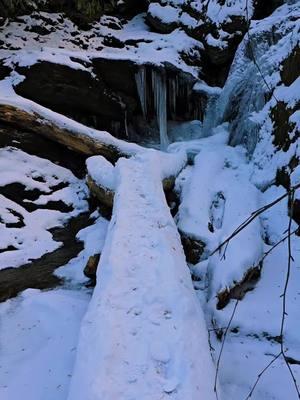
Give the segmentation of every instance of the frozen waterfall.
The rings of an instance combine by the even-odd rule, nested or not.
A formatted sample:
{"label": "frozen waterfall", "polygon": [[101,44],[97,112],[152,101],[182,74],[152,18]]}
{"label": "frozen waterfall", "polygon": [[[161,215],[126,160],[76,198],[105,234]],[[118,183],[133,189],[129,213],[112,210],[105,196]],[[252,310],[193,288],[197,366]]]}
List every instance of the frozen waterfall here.
{"label": "frozen waterfall", "polygon": [[[160,136],[160,146],[162,150],[165,150],[169,144],[169,141],[167,131],[167,81],[165,73],[151,69],[147,70],[146,66],[140,66],[135,76],[136,85],[141,107],[144,118],[147,118],[149,109],[150,115],[153,104]],[[147,73],[151,74],[151,80],[148,81],[152,83],[152,89],[147,87]],[[171,105],[175,111],[176,97],[176,93],[174,93],[174,99]]]}

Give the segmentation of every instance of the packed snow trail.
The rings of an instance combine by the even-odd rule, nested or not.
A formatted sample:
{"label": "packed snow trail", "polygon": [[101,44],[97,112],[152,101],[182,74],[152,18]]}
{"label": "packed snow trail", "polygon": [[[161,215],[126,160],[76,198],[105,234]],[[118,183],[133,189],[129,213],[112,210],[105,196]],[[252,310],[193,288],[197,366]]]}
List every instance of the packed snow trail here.
{"label": "packed snow trail", "polygon": [[77,357],[68,400],[212,400],[216,397],[213,390],[214,382],[214,368],[209,350],[207,332],[203,314],[195,294],[177,230],[167,205],[163,191],[161,181],[164,165],[155,151],[129,159],[120,159],[116,166],[116,189],[113,213],[97,274],[97,282],[92,299],[82,325],[77,352]]}

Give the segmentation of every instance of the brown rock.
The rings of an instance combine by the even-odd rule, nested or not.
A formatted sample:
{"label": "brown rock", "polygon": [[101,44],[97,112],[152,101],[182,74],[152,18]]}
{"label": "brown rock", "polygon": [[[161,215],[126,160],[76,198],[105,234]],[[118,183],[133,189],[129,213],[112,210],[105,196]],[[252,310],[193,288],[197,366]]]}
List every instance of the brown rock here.
{"label": "brown rock", "polygon": [[100,254],[96,254],[91,256],[90,256],[86,265],[84,269],[84,275],[89,278],[95,280],[96,280],[96,274],[100,258]]}
{"label": "brown rock", "polygon": [[230,288],[227,288],[221,292],[217,294],[218,301],[217,304],[217,309],[222,309],[229,303],[231,299],[242,300],[247,292],[253,290],[261,275],[262,263],[260,263],[259,266],[250,268],[247,272],[244,277],[240,282],[236,282],[234,286]]}
{"label": "brown rock", "polygon": [[187,262],[195,265],[196,264],[200,261],[201,255],[203,254],[205,247],[205,243],[200,240],[194,239],[189,237],[185,234],[182,232],[180,232],[182,245],[184,250]]}

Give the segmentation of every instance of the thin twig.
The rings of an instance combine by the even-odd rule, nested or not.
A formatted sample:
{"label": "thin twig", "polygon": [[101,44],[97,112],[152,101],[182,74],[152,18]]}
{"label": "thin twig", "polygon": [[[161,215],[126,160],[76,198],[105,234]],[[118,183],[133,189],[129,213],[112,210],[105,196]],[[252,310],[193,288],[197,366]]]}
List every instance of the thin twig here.
{"label": "thin twig", "polygon": [[216,394],[217,399],[218,399],[217,384],[219,370],[220,364],[221,359],[225,343],[226,338],[233,319],[236,311],[239,300],[236,300],[233,310],[232,314],[229,321],[224,333],[221,347],[218,358],[216,368],[215,378],[214,385],[214,391]]}
{"label": "thin twig", "polygon": [[253,212],[245,221],[236,228],[234,232],[217,247],[210,255],[211,256],[220,251],[223,246],[226,245],[226,249],[228,244],[239,232],[240,232],[261,214],[271,208],[278,203],[284,199],[289,196],[289,195],[292,191],[295,192],[299,187],[300,189],[300,183],[291,188],[284,194],[279,197],[270,203]]}
{"label": "thin twig", "polygon": [[285,322],[287,314],[287,309],[286,300],[288,289],[291,271],[291,265],[293,261],[291,239],[292,235],[298,230],[292,231],[293,209],[295,190],[294,188],[288,192],[289,198],[289,203],[291,206],[289,217],[289,222],[288,226],[287,235],[277,243],[265,254],[264,258],[267,257],[270,252],[281,243],[288,239],[288,263],[286,276],[283,293],[281,296],[282,298],[282,313],[280,331],[280,351],[267,365],[259,374],[248,395],[245,400],[249,400],[253,393],[261,378],[264,374],[278,358],[282,356],[293,382],[298,397],[300,400],[300,392],[295,376],[289,363],[288,358],[285,353],[284,342],[284,332]]}
{"label": "thin twig", "polygon": [[284,287],[284,291],[282,295],[282,314],[280,334],[281,340],[281,353],[292,379],[299,399],[300,399],[300,393],[295,376],[287,360],[284,347],[284,329],[287,312],[286,298],[287,294],[290,277],[291,271],[291,265],[294,260],[292,254],[291,235],[291,231],[293,215],[293,206],[294,202],[295,190],[292,190],[289,195],[289,204],[291,205],[289,222],[288,229],[288,264],[285,283]]}
{"label": "thin twig", "polygon": [[245,400],[249,400],[252,395],[261,378],[263,375],[271,366],[281,355],[281,353],[280,353],[276,355],[258,375],[256,380],[250,391]]}
{"label": "thin twig", "polygon": [[275,244],[266,252],[265,253],[261,259],[258,264],[261,264],[268,255],[276,248],[287,239],[295,234],[299,231],[299,227],[298,226],[295,230],[289,233]]}

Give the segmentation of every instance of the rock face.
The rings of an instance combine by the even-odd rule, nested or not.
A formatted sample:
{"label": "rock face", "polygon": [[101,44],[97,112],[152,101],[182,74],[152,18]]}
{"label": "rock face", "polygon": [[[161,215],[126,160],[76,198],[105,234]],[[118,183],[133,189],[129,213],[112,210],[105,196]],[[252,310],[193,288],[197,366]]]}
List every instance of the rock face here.
{"label": "rock face", "polygon": [[255,0],[254,3],[254,12],[253,19],[262,19],[270,15],[275,9],[283,4],[284,4],[284,0],[268,0],[267,2],[263,0]]}
{"label": "rock face", "polygon": [[88,23],[100,18],[101,15],[106,14],[116,14],[127,16],[131,16],[146,10],[146,1],[130,0],[124,0],[121,5],[117,0],[102,1],[104,0],[23,0],[0,0],[0,18],[14,17],[28,13],[36,10],[40,10],[54,12],[64,12],[78,24],[82,27],[86,27]]}
{"label": "rock face", "polygon": [[[233,6],[226,5],[221,1],[215,0],[210,3],[205,1],[197,2],[183,2],[179,4],[174,1],[170,1],[167,6],[164,1],[155,2],[151,2],[147,14],[147,22],[154,31],[165,34],[169,33],[178,28],[184,29],[186,33],[203,44],[201,56],[204,78],[209,84],[223,86],[227,77],[230,65],[233,59],[235,52],[247,29],[248,25],[246,18],[245,11],[238,16]],[[212,11],[213,9],[222,11],[225,16],[221,20],[216,19]]]}
{"label": "rock face", "polygon": [[13,16],[20,15],[23,13],[27,13],[36,9],[39,4],[40,6],[42,2],[37,0],[38,1],[26,0],[22,1],[18,0],[1,0],[0,3],[0,18],[5,18]]}
{"label": "rock face", "polygon": [[93,79],[89,72],[71,68],[65,65],[61,65],[47,62],[42,62],[32,66],[31,68],[22,68],[17,71],[27,78],[16,87],[16,92],[20,95],[30,99],[49,108],[72,118],[87,125],[92,125],[102,130],[110,129],[109,121],[112,120],[121,122],[124,115],[121,102],[119,97],[110,92],[103,81],[99,79]]}
{"label": "rock face", "polygon": [[[138,141],[159,137],[159,127],[157,123],[158,104],[155,103],[155,91],[160,90],[165,96],[165,104],[160,98],[160,106],[165,108],[166,116],[168,120],[184,121],[194,119],[200,119],[204,112],[192,90],[195,80],[191,75],[182,72],[167,64],[163,67],[155,67],[150,65],[140,66],[129,60],[116,60],[100,58],[94,58],[90,64],[84,64],[95,74],[93,75],[87,70],[75,69],[65,65],[54,64],[46,61],[40,62],[28,68],[18,67],[17,71],[26,78],[15,89],[18,94],[94,128],[111,132],[116,137]],[[155,79],[157,76],[162,79]]]}

